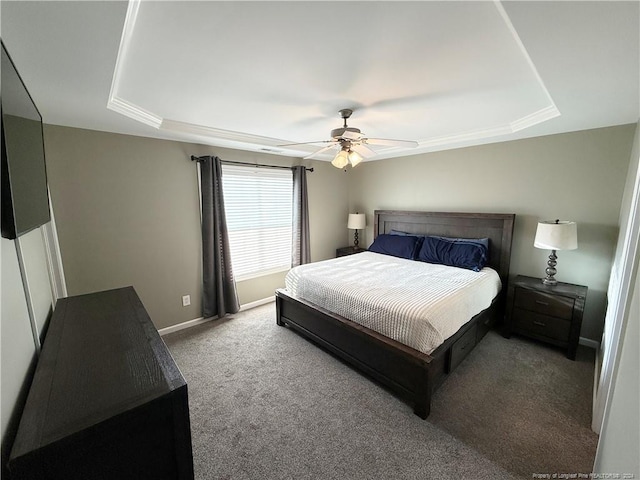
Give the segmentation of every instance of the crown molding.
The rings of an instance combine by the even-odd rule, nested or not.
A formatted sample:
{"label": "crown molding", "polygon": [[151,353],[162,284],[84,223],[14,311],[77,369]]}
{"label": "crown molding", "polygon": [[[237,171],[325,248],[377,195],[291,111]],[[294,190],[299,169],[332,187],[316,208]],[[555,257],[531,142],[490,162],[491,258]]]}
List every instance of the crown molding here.
{"label": "crown molding", "polygon": [[130,102],[127,101],[116,96],[113,96],[108,99],[107,108],[124,115],[132,119],[151,126],[157,129],[161,126],[163,119],[159,116]]}
{"label": "crown molding", "polygon": [[560,111],[556,108],[555,104],[553,104],[510,123],[511,134],[512,133],[528,128],[561,115]]}
{"label": "crown molding", "polygon": [[239,132],[227,130],[196,124],[168,119],[163,119],[159,128],[166,131],[176,133],[183,133],[197,136],[241,143],[252,144],[258,146],[278,147],[278,145],[285,143],[290,143],[285,140]]}
{"label": "crown molding", "polygon": [[157,128],[162,120],[158,121],[158,116],[135,105],[119,97],[117,93],[121,79],[122,73],[122,66],[127,54],[133,33],[140,5],[140,0],[129,0],[117,55],[107,104],[107,108],[122,114],[133,119]]}

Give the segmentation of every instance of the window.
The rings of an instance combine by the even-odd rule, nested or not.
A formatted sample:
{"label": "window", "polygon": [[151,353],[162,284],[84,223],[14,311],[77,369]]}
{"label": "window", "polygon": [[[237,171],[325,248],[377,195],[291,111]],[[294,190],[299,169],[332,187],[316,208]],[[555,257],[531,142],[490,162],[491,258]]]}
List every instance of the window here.
{"label": "window", "polygon": [[276,169],[222,165],[222,180],[226,217],[234,276],[238,281],[289,269],[291,265],[292,235],[292,202],[293,184],[292,171],[288,169]]}

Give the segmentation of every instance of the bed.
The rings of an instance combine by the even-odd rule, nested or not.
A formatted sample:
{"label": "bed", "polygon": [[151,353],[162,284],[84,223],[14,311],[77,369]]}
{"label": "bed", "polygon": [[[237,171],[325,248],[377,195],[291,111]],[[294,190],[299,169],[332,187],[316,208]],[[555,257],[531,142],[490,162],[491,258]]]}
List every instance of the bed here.
{"label": "bed", "polygon": [[503,318],[505,307],[512,237],[515,214],[423,212],[376,210],[374,214],[374,236],[398,231],[419,235],[434,235],[447,237],[478,238],[489,238],[489,265],[499,276],[502,288],[487,307],[464,324],[451,336],[428,354],[375,331],[327,309],[325,304],[320,305],[284,289],[276,290],[276,323],[281,326],[287,326],[320,345],[361,371],[383,384],[413,404],[415,413],[422,418],[429,416],[432,393],[468,354],[483,337],[489,329]]}

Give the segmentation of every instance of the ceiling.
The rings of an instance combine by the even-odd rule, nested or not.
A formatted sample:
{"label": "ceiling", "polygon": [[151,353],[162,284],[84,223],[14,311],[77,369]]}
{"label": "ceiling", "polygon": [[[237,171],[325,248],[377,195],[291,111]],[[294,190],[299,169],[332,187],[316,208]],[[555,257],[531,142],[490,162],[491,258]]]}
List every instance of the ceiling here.
{"label": "ceiling", "polygon": [[[608,1],[566,2],[423,1],[332,2],[215,1],[69,2],[2,1],[0,13],[2,38],[46,123],[302,157],[317,151],[323,143],[286,146],[282,144],[330,140],[330,131],[343,125],[337,111],[346,107],[355,110],[348,123],[372,137],[418,141],[417,148],[378,146],[371,160],[486,143],[637,122],[639,115],[640,3]],[[335,152],[328,151],[317,158],[331,160]]]}

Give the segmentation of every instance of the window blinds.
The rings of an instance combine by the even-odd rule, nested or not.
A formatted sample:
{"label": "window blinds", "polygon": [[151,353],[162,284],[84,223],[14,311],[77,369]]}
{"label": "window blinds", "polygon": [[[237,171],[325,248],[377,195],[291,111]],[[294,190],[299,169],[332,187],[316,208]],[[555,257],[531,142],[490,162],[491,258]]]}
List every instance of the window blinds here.
{"label": "window blinds", "polygon": [[292,235],[292,192],[293,186],[292,171],[288,169],[273,169],[237,166],[222,164],[222,180],[226,217],[234,276],[238,281],[266,274],[289,269],[291,265]]}

